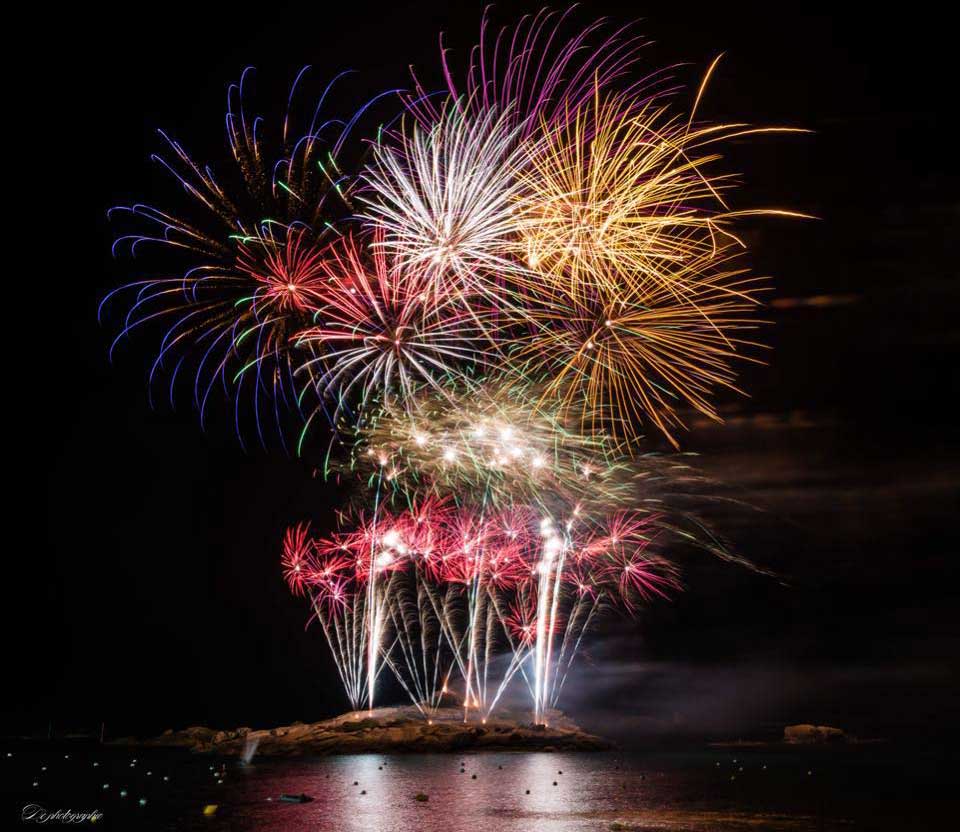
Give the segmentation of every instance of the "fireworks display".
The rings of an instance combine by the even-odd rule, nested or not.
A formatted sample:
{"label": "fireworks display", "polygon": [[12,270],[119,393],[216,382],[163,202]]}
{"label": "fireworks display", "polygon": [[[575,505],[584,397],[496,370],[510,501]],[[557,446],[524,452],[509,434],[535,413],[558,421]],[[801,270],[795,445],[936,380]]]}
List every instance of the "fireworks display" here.
{"label": "fireworks display", "polygon": [[527,690],[536,724],[556,705],[589,628],[606,611],[634,614],[645,603],[680,590],[679,572],[668,553],[679,539],[743,564],[700,524],[663,497],[687,477],[682,466],[654,461],[642,448],[644,430],[659,433],[676,448],[690,411],[719,419],[713,397],[718,388],[737,390],[737,362],[756,359],[753,336],[765,283],[748,272],[736,225],[742,218],[790,211],[729,207],[736,179],[721,169],[723,141],[789,129],[698,122],[697,110],[713,65],[687,108],[665,72],[638,72],[644,39],[598,22],[565,36],[571,15],[544,12],[492,34],[486,19],[462,84],[442,52],[443,89],[394,91],[366,103],[347,119],[325,118],[327,85],[299,128],[292,113],[308,72],[298,74],[277,131],[245,109],[250,70],[228,91],[227,140],[233,167],[223,182],[164,134],[169,157],[154,156],[189,196],[183,216],[139,203],[110,212],[139,224],[114,245],[143,256],[152,245],[170,255],[175,273],[146,276],[110,293],[101,306],[107,315],[127,300],[116,341],[157,325],[161,330],[150,383],[166,372],[171,396],[186,374],[202,420],[214,393],[231,401],[240,441],[251,416],[262,443],[271,429],[290,452],[312,454],[311,435],[330,436],[323,469],[350,490],[334,533],[315,536],[306,524],[291,526],[283,540],[282,569],[292,592],[309,600],[353,709],[375,706],[378,678],[387,671],[427,717],[456,689],[465,717],[488,718],[511,685]]}

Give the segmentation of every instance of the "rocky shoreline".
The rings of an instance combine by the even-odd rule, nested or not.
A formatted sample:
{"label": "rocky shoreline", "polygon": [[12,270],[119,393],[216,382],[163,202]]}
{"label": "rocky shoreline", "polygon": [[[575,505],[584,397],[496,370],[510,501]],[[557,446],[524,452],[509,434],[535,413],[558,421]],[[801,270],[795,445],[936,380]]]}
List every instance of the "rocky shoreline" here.
{"label": "rocky shoreline", "polygon": [[148,739],[125,738],[114,740],[112,744],[156,748],[184,748],[194,752],[238,756],[277,756],[373,753],[444,753],[464,751],[603,751],[615,747],[608,740],[585,732],[560,712],[550,713],[547,726],[536,726],[507,714],[485,720],[474,719],[464,722],[462,709],[441,708],[426,716],[411,706],[352,712],[327,720],[259,730],[243,727],[232,730],[218,730],[196,726],[177,731],[169,729],[160,736]]}

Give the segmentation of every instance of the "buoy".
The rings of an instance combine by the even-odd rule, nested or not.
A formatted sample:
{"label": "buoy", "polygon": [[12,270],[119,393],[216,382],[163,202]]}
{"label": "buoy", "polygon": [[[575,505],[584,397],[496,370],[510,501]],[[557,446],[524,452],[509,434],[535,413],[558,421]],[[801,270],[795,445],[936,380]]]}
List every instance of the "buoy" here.
{"label": "buoy", "polygon": [[128,794],[126,790],[121,790],[120,792],[120,796],[121,798],[125,798],[127,795]]}
{"label": "buoy", "polygon": [[477,775],[475,774],[473,774],[472,777],[473,780],[477,779]]}
{"label": "buoy", "polygon": [[105,790],[109,788],[109,784],[108,783],[104,783],[102,787]]}
{"label": "buoy", "polygon": [[216,804],[208,804],[203,807],[202,812],[204,816],[213,816],[217,813],[218,805]]}
{"label": "buoy", "polygon": [[553,781],[553,786],[557,786],[558,785],[557,781]]}
{"label": "buoy", "polygon": [[140,798],[138,801],[139,806],[143,807],[147,804],[147,800],[144,798]]}
{"label": "buoy", "polygon": [[39,782],[37,781],[33,781],[33,787],[37,787],[39,786]]}
{"label": "buoy", "polygon": [[169,780],[169,776],[163,776],[163,780],[166,782],[170,781]]}
{"label": "buoy", "polygon": [[358,784],[358,781],[354,781],[353,784],[355,786],[359,785]]}
{"label": "buoy", "polygon": [[528,795],[531,793],[529,789],[527,789],[525,793]]}
{"label": "buoy", "polygon": [[366,795],[367,794],[366,790],[361,790],[360,794],[362,795]]}

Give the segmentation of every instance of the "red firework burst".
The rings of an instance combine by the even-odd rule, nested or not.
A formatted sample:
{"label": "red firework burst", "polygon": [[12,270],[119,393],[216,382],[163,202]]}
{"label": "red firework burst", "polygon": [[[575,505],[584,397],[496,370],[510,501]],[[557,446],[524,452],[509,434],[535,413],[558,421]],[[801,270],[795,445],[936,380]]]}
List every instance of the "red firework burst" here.
{"label": "red firework burst", "polygon": [[288,528],[284,537],[281,562],[284,576],[292,593],[296,595],[303,595],[306,587],[311,584],[311,577],[315,564],[313,540],[309,537],[310,527],[308,523],[302,523]]}
{"label": "red firework burst", "polygon": [[315,311],[322,301],[326,273],[323,267],[322,251],[309,239],[305,228],[286,232],[282,241],[273,239],[271,226],[271,236],[266,240],[260,237],[245,238],[240,242],[237,258],[237,269],[249,275],[260,287],[257,291],[256,302],[261,317],[272,312],[288,313],[293,311],[307,313]]}
{"label": "red firework burst", "polygon": [[535,598],[531,594],[517,597],[510,605],[509,611],[504,621],[505,626],[515,641],[524,646],[529,646],[536,642],[537,625],[536,614],[537,607]]}
{"label": "red firework burst", "polygon": [[484,363],[480,324],[486,313],[472,308],[467,310],[451,297],[437,297],[425,272],[398,268],[391,263],[375,234],[367,250],[351,233],[330,245],[319,267],[326,276],[323,305],[315,325],[298,333],[297,344],[318,347],[318,357],[307,360],[300,370],[312,372],[319,367],[316,383],[321,393],[341,403],[356,392],[362,404],[374,397],[386,403],[398,398],[404,405],[413,401],[416,389],[424,383],[441,391],[440,381],[461,377],[466,365]]}

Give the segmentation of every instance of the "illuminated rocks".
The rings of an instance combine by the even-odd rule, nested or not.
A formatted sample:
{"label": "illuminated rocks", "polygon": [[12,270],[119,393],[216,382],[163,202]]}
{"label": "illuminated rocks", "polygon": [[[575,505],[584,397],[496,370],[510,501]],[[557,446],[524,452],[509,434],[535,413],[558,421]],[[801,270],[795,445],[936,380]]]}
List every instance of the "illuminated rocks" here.
{"label": "illuminated rocks", "polygon": [[806,724],[799,724],[784,727],[784,742],[791,744],[817,744],[846,742],[850,739],[843,730],[835,727]]}
{"label": "illuminated rocks", "polygon": [[489,717],[484,725],[472,720],[463,722],[463,709],[445,708],[431,714],[429,723],[413,706],[350,713],[325,721],[278,727],[270,730],[250,731],[241,736],[238,731],[216,731],[195,727],[142,741],[127,739],[122,743],[155,747],[185,747],[197,752],[242,756],[247,736],[258,740],[257,755],[284,756],[302,754],[331,754],[429,752],[461,752],[465,749],[498,751],[509,750],[591,751],[608,750],[613,747],[610,742],[581,730],[576,724],[558,712],[551,712],[549,727],[529,724],[529,713]]}

